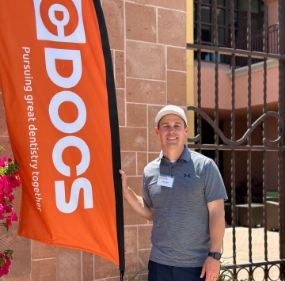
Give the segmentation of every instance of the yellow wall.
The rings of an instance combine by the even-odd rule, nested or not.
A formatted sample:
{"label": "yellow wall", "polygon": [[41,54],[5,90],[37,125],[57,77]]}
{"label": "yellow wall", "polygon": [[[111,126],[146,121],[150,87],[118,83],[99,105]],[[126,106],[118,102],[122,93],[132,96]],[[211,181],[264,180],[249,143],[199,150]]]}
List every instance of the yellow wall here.
{"label": "yellow wall", "polygon": [[[187,58],[187,78],[186,82],[187,100],[187,106],[190,105],[194,105],[194,68],[194,51],[192,50],[187,50],[186,54]],[[193,5],[193,0],[188,0],[186,5],[186,11],[187,15],[186,22],[186,39],[187,43],[193,43],[194,33]],[[187,119],[188,117],[189,130],[188,137],[194,137],[195,118],[194,113],[195,112],[188,112]]]}

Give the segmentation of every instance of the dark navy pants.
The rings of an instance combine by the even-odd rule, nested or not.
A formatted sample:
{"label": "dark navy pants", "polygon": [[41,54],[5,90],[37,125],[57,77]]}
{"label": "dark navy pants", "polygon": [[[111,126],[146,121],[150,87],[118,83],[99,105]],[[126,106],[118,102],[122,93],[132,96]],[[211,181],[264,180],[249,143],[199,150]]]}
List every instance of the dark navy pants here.
{"label": "dark navy pants", "polygon": [[177,267],[164,265],[151,261],[149,261],[148,267],[149,273],[148,277],[148,281],[201,281],[205,280],[205,276],[204,278],[200,278],[201,270],[202,272],[202,267],[197,267],[193,268],[187,267]]}

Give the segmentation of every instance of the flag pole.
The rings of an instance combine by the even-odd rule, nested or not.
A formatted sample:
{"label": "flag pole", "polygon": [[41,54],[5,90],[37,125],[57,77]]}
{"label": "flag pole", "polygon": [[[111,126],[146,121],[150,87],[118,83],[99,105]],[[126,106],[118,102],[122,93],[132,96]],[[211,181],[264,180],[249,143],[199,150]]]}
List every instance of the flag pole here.
{"label": "flag pole", "polygon": [[110,122],[110,130],[112,142],[113,173],[114,185],[116,201],[116,211],[117,233],[118,249],[119,259],[120,281],[123,281],[124,277],[125,266],[124,245],[124,228],[123,205],[122,186],[121,181],[121,177],[119,173],[119,169],[121,168],[120,149],[119,126],[117,109],[116,96],[114,77],[113,66],[107,30],[103,12],[101,7],[100,0],[93,0],[95,11],[96,12],[100,30],[102,45],[103,52],[105,61],[106,73],[106,83],[108,95],[109,116]]}

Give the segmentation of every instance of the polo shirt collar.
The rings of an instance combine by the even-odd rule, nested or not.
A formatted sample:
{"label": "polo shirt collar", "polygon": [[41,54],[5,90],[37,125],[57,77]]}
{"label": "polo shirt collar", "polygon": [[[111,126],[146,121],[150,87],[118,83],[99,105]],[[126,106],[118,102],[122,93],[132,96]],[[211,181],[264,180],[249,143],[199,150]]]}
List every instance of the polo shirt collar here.
{"label": "polo shirt collar", "polygon": [[[187,145],[184,145],[184,149],[180,157],[177,161],[182,160],[183,160],[187,162],[189,162],[191,157],[190,155],[190,151],[189,150],[186,146]],[[163,151],[161,151],[159,155],[159,159],[158,159],[160,162],[163,157]]]}

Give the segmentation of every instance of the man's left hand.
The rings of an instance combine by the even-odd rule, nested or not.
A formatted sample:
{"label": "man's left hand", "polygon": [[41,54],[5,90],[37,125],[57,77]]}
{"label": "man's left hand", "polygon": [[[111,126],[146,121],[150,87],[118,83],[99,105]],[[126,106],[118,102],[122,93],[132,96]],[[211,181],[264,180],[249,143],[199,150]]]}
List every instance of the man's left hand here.
{"label": "man's left hand", "polygon": [[217,260],[211,257],[207,257],[203,265],[202,270],[200,277],[203,278],[205,275],[206,273],[206,277],[205,281],[214,281],[218,279],[220,271],[220,261]]}

